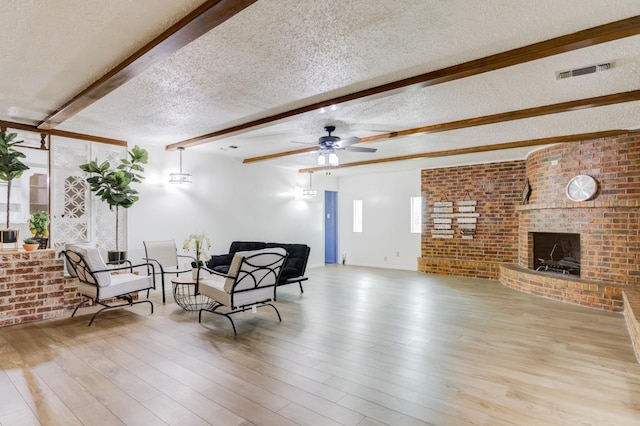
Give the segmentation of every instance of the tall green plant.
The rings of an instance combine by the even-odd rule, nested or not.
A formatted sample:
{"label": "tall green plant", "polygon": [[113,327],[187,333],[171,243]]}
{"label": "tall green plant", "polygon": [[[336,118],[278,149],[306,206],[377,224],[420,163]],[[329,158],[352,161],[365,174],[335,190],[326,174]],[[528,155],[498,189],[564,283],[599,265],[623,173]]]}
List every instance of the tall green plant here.
{"label": "tall green plant", "polygon": [[113,168],[107,160],[100,164],[95,160],[79,166],[81,170],[92,175],[86,179],[90,186],[91,191],[101,200],[107,203],[110,209],[116,211],[116,250],[120,250],[119,241],[119,208],[129,208],[139,200],[138,191],[131,187],[131,183],[141,183],[144,178],[141,174],[145,169],[140,165],[148,163],[148,152],[136,145],[131,151],[127,151],[129,158],[123,158],[118,166]]}
{"label": "tall green plant", "polygon": [[23,172],[30,168],[19,160],[22,158],[27,158],[25,154],[15,149],[14,146],[24,141],[13,141],[17,137],[17,133],[7,133],[4,131],[0,131],[0,180],[7,182],[6,223],[6,228],[9,228],[10,216],[10,204],[12,181],[22,176]]}

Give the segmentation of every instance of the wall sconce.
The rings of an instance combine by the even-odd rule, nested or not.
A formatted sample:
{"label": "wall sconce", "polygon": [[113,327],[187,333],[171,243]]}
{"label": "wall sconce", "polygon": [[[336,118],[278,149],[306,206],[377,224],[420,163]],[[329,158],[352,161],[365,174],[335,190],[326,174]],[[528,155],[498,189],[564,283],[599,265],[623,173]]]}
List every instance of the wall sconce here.
{"label": "wall sconce", "polygon": [[309,187],[303,189],[302,194],[304,196],[315,196],[318,194],[318,190],[312,188],[312,173],[314,173],[310,171],[309,174]]}
{"label": "wall sconce", "polygon": [[180,154],[180,169],[179,173],[170,173],[170,177],[169,182],[173,184],[192,184],[192,175],[188,173],[183,173],[182,164],[182,154],[184,150],[184,147],[177,147]]}

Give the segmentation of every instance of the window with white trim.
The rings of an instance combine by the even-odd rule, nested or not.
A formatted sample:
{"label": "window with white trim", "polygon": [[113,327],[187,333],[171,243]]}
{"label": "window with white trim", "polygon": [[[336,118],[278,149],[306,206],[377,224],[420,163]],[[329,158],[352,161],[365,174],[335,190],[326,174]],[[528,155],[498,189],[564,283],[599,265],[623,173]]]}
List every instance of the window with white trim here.
{"label": "window with white trim", "polygon": [[410,232],[413,233],[421,233],[422,221],[422,197],[410,197],[410,211],[411,215]]}
{"label": "window with white trim", "polygon": [[362,232],[362,207],[363,205],[362,200],[353,200],[353,232],[360,233]]}

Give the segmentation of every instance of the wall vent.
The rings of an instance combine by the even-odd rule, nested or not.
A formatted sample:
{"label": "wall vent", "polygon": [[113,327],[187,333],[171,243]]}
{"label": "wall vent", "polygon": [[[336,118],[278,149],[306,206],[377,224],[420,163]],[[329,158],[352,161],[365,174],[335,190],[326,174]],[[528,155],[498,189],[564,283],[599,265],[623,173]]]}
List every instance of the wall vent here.
{"label": "wall vent", "polygon": [[580,76],[594,73],[608,70],[613,67],[613,62],[604,63],[571,70],[559,71],[556,72],[556,80],[564,79],[572,77]]}

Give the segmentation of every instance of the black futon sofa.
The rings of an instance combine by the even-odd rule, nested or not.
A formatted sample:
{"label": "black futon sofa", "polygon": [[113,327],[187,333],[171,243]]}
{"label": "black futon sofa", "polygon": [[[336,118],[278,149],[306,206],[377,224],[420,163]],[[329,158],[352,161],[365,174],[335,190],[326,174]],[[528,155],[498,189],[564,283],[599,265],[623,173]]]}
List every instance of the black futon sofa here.
{"label": "black futon sofa", "polygon": [[228,273],[231,262],[235,253],[241,251],[250,251],[278,247],[284,248],[287,252],[288,256],[282,271],[278,282],[278,286],[287,284],[298,283],[302,293],[303,291],[302,282],[309,279],[304,276],[310,251],[310,247],[304,244],[291,244],[275,243],[240,241],[233,241],[230,246],[229,253],[220,255],[213,255],[207,263],[207,268],[222,273]]}

